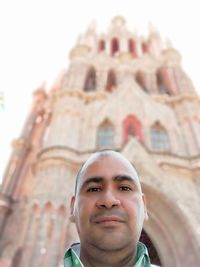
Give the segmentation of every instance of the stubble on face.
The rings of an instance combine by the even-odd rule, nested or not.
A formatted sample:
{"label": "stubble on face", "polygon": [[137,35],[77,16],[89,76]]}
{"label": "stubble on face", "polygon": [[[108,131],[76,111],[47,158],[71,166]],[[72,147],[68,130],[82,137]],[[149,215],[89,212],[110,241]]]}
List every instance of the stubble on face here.
{"label": "stubble on face", "polygon": [[[142,196],[139,180],[136,173],[131,164],[122,158],[111,156],[105,157],[98,157],[90,161],[82,172],[77,190],[77,194],[74,205],[75,211],[75,220],[82,245],[86,244],[97,248],[98,249],[108,251],[121,250],[128,246],[136,246],[142,227],[144,215]],[[100,208],[95,205],[96,199],[92,194],[82,194],[81,187],[84,180],[92,176],[99,176],[105,179],[115,174],[118,174],[118,172],[127,174],[134,178],[138,187],[136,192],[125,193],[119,207],[106,208],[105,206]],[[118,217],[122,222],[116,222],[116,224],[100,223],[98,221],[105,217]],[[97,195],[101,195],[98,192]]]}

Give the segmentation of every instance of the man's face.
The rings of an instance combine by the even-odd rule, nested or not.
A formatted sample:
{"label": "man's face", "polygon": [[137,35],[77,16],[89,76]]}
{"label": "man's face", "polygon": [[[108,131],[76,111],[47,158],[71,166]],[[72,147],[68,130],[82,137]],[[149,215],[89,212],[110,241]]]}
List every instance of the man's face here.
{"label": "man's face", "polygon": [[86,246],[91,245],[104,250],[118,250],[130,246],[135,247],[139,238],[143,224],[145,211],[144,200],[137,174],[132,165],[121,156],[105,156],[101,157],[97,157],[89,161],[79,178],[77,189],[76,197],[72,199],[71,210],[73,220],[76,224],[82,246]]}

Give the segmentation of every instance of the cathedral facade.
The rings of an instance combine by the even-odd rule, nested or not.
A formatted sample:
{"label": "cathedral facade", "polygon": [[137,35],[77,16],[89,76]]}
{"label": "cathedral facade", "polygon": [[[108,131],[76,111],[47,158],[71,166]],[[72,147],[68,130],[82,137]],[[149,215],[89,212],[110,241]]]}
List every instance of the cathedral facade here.
{"label": "cathedral facade", "polygon": [[153,262],[163,267],[199,267],[200,257],[200,196],[200,98],[194,89],[191,81],[181,66],[181,57],[178,51],[162,40],[158,32],[151,26],[148,37],[143,37],[127,29],[125,20],[121,17],[114,17],[106,34],[97,34],[94,24],[80,37],[69,55],[70,61],[68,69],[62,73],[50,91],[46,92],[43,86],[34,92],[32,106],[19,138],[12,142],[13,150],[5,172],[0,194],[0,267],[61,267],[64,252],[71,242],[78,240],[75,228],[69,221],[69,201],[74,192],[75,177],[80,167],[93,151],[109,148],[120,152],[135,165],[141,178],[142,187],[147,199],[149,220],[145,222],[142,238],[147,241]]}

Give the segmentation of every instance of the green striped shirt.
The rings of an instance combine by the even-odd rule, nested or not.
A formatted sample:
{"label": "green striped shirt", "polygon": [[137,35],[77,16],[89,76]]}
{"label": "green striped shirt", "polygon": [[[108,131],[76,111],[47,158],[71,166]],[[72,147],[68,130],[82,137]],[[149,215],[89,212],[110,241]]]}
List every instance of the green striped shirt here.
{"label": "green striped shirt", "polygon": [[[78,242],[77,244],[73,244],[71,248],[69,248],[65,254],[64,259],[64,267],[84,267],[79,258],[80,252],[80,245]],[[151,265],[147,249],[145,245],[143,243],[139,242],[138,241],[137,250],[137,261],[133,267],[150,267],[153,265]]]}

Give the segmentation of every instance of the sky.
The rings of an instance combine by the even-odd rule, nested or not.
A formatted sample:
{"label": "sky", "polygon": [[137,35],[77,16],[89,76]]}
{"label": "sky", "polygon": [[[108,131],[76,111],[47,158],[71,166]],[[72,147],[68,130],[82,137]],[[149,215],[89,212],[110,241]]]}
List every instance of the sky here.
{"label": "sky", "polygon": [[103,0],[99,1],[95,0],[70,0],[5,0],[7,1],[0,0],[0,99],[3,94],[4,102],[4,107],[0,107],[0,182],[11,152],[11,141],[19,137],[22,126],[31,107],[32,93],[45,81],[48,89],[62,71],[67,68],[69,63],[68,56],[70,49],[74,46],[79,35],[85,32],[90,23],[95,20],[97,25],[97,29],[100,33],[106,31],[113,17],[120,15],[126,19],[127,27],[132,31],[137,30],[138,34],[147,35],[149,23],[152,23],[160,33],[163,39],[170,39],[174,47],[179,51],[182,56],[182,66],[191,79],[197,91],[200,92],[200,77],[199,73],[200,67],[200,36],[199,27],[200,23],[199,4],[199,0]]}

